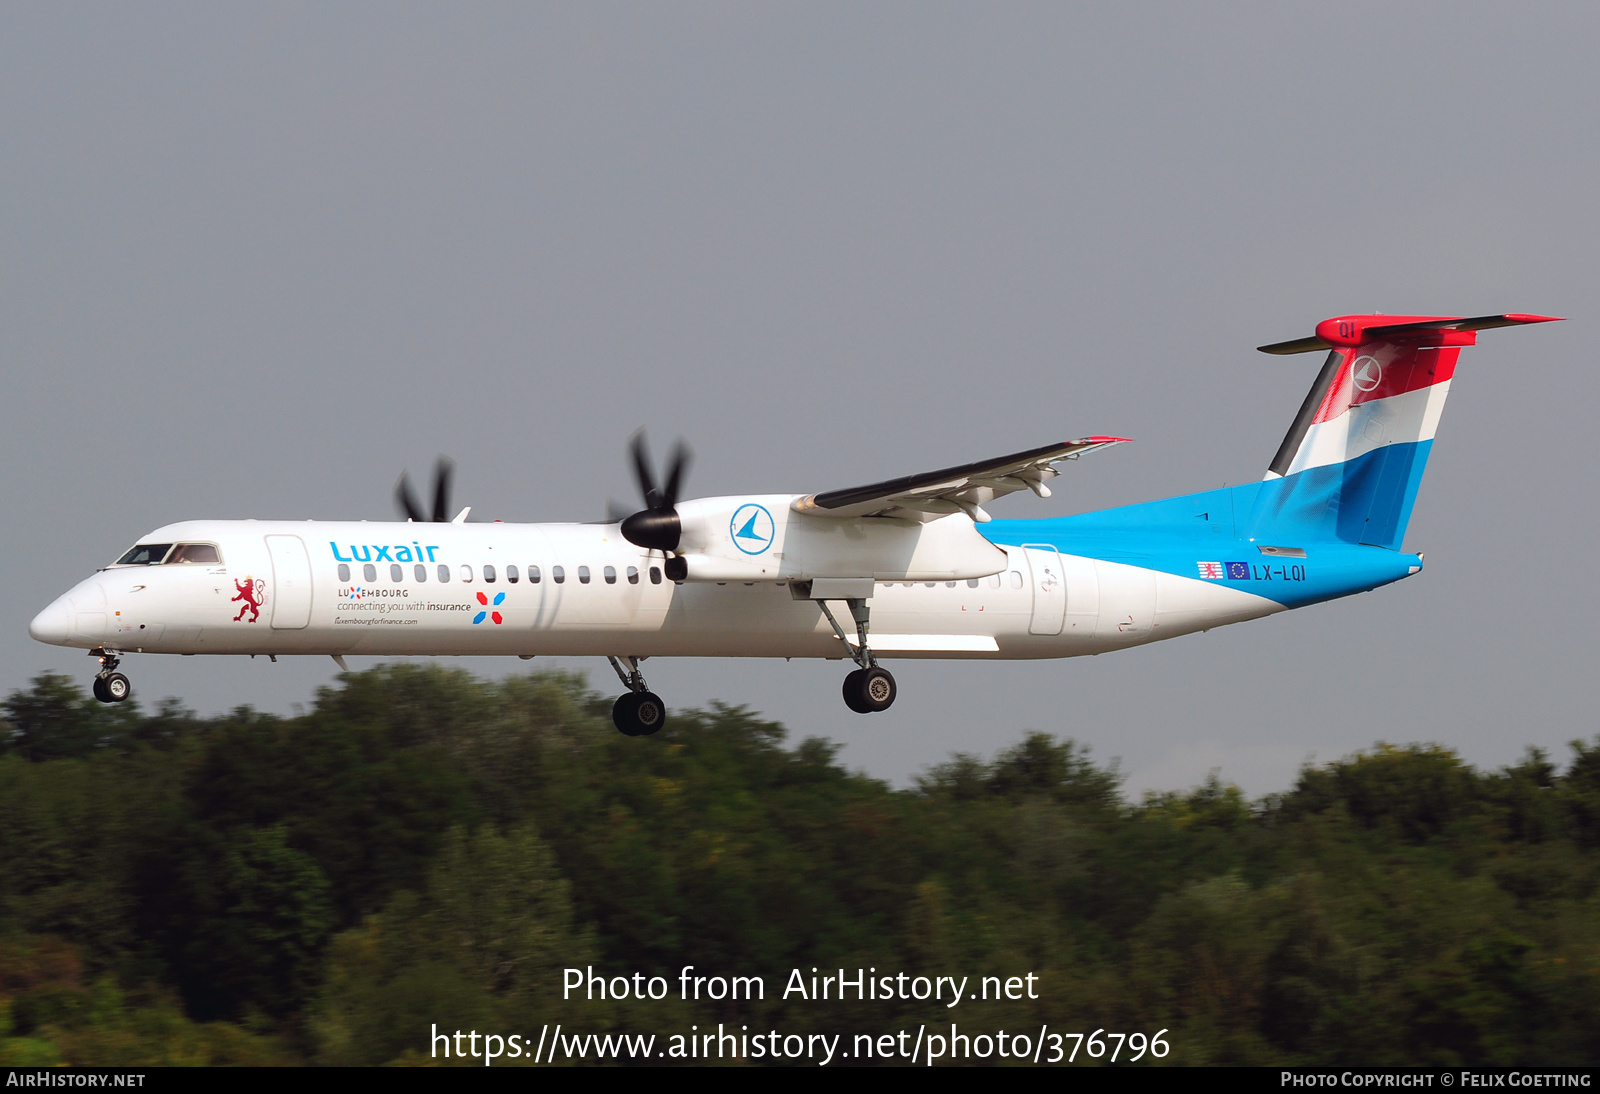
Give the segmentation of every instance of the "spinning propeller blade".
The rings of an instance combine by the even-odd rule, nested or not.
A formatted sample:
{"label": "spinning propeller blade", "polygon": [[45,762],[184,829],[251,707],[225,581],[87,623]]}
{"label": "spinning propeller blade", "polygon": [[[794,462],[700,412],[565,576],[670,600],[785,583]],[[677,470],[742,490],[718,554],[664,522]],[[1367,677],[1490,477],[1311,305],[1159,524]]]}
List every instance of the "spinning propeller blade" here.
{"label": "spinning propeller blade", "polygon": [[646,507],[621,520],[621,533],[628,541],[648,550],[659,550],[666,554],[677,548],[681,534],[681,524],[675,506],[691,456],[689,449],[681,440],[676,444],[668,465],[664,491],[658,488],[652,472],[643,428],[632,436],[630,448],[636,476]]}
{"label": "spinning propeller blade", "polygon": [[395,499],[404,516],[413,522],[449,522],[451,518],[449,510],[449,497],[454,464],[442,455],[435,464],[434,475],[433,509],[431,518],[425,516],[411,488],[407,471],[403,472],[395,487]]}

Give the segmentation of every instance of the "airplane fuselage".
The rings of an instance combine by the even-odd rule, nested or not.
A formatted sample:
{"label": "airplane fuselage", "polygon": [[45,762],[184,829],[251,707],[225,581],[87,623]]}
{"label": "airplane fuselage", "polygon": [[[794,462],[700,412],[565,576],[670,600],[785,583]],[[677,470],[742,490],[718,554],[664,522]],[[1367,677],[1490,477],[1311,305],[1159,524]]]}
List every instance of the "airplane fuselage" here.
{"label": "airplane fuselage", "polygon": [[[770,578],[674,582],[663,576],[661,554],[640,549],[603,524],[285,522],[187,521],[154,530],[140,543],[214,545],[217,562],[108,566],[67,592],[33,622],[34,637],[57,644],[125,653],[303,655],[569,655],[847,658],[852,655],[816,602],[804,598],[775,562]],[[877,657],[1031,659],[1095,654],[1263,616],[1395,580],[1420,567],[1420,558],[1368,548],[1318,544],[1290,555],[1264,554],[1256,543],[1221,537],[1206,524],[1193,536],[1162,529],[1103,537],[1080,518],[993,522],[979,529],[997,549],[989,575],[939,580],[877,580],[872,585],[869,647]]]}

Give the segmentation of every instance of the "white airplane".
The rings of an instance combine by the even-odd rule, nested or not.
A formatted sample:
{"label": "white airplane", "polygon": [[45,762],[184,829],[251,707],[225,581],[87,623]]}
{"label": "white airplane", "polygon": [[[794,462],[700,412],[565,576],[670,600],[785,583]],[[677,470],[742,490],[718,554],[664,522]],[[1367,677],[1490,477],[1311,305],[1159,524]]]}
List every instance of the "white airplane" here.
{"label": "white airplane", "polygon": [[1225,625],[1375,588],[1421,571],[1423,558],[1400,547],[1460,348],[1476,344],[1476,330],[1550,320],[1532,315],[1454,317],[1354,315],[1324,321],[1313,337],[1261,347],[1267,353],[1327,352],[1326,362],[1262,482],[1102,511],[1036,520],[992,520],[982,506],[1024,488],[1044,498],[1059,463],[1125,439],[1097,436],[851,489],[677,500],[688,457],[680,445],[658,490],[639,434],[632,449],[646,508],[617,521],[537,524],[466,523],[467,508],[448,520],[449,464],[440,461],[431,520],[425,520],[403,475],[395,493],[409,520],[403,523],[191,520],[159,528],[37,614],[29,633],[40,642],[88,649],[100,662],[93,693],[103,702],[123,702],[132,690],[118,663],[130,653],[330,656],[344,669],[346,655],[605,655],[627,689],[614,706],[614,723],[627,735],[648,735],[663,727],[667,709],[645,683],[640,663],[653,656],[849,658],[843,700],[860,714],[891,706],[897,686],[879,658],[1023,659],[1096,654]]}

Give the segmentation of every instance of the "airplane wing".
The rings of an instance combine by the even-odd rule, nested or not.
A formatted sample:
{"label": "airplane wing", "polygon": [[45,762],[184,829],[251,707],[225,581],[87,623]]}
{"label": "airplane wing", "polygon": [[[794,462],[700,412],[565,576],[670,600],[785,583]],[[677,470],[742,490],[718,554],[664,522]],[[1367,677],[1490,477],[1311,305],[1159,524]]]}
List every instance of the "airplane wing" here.
{"label": "airplane wing", "polygon": [[978,523],[992,519],[980,507],[993,499],[1025,488],[1044,498],[1051,494],[1045,483],[1060,473],[1053,465],[1060,460],[1077,458],[1081,453],[1124,442],[1126,438],[1097,436],[1064,442],[993,459],[857,487],[809,495],[795,501],[790,507],[796,512],[835,517],[888,516],[924,521],[963,511]]}

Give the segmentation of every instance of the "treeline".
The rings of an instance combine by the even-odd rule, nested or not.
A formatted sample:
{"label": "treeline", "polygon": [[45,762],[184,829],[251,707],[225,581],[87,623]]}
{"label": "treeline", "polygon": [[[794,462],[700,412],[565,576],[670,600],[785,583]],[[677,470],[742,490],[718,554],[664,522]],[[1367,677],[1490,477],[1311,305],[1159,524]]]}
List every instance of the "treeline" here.
{"label": "treeline", "polygon": [[[608,702],[574,676],[546,672],[491,683],[435,667],[390,666],[346,675],[299,718],[244,710],[204,720],[170,702],[151,714],[96,703],[65,677],[43,675],[4,702],[0,738],[0,1064],[331,1063],[428,1062],[430,1026],[525,1033],[559,1021],[569,1030],[686,1033],[691,1025],[855,1034],[959,1023],[964,1031],[1166,1031],[1173,1063],[1594,1064],[1600,1057],[1600,742],[1577,742],[1564,772],[1535,749],[1516,767],[1479,773],[1439,746],[1388,747],[1304,772],[1291,791],[1253,803],[1220,782],[1127,804],[1116,776],[1069,740],[1033,733],[990,763],[959,755],[901,792],[842,767],[831,744],[813,739],[785,748],[783,728],[736,707],[678,714],[658,737],[625,739],[610,727]],[[814,1003],[780,996],[792,968],[972,977],[1038,975],[1038,1000]],[[663,975],[674,992],[665,1001],[562,1001],[561,969],[591,966],[607,975]],[[707,976],[763,976],[765,1000],[681,1002],[675,994],[683,965]]]}

